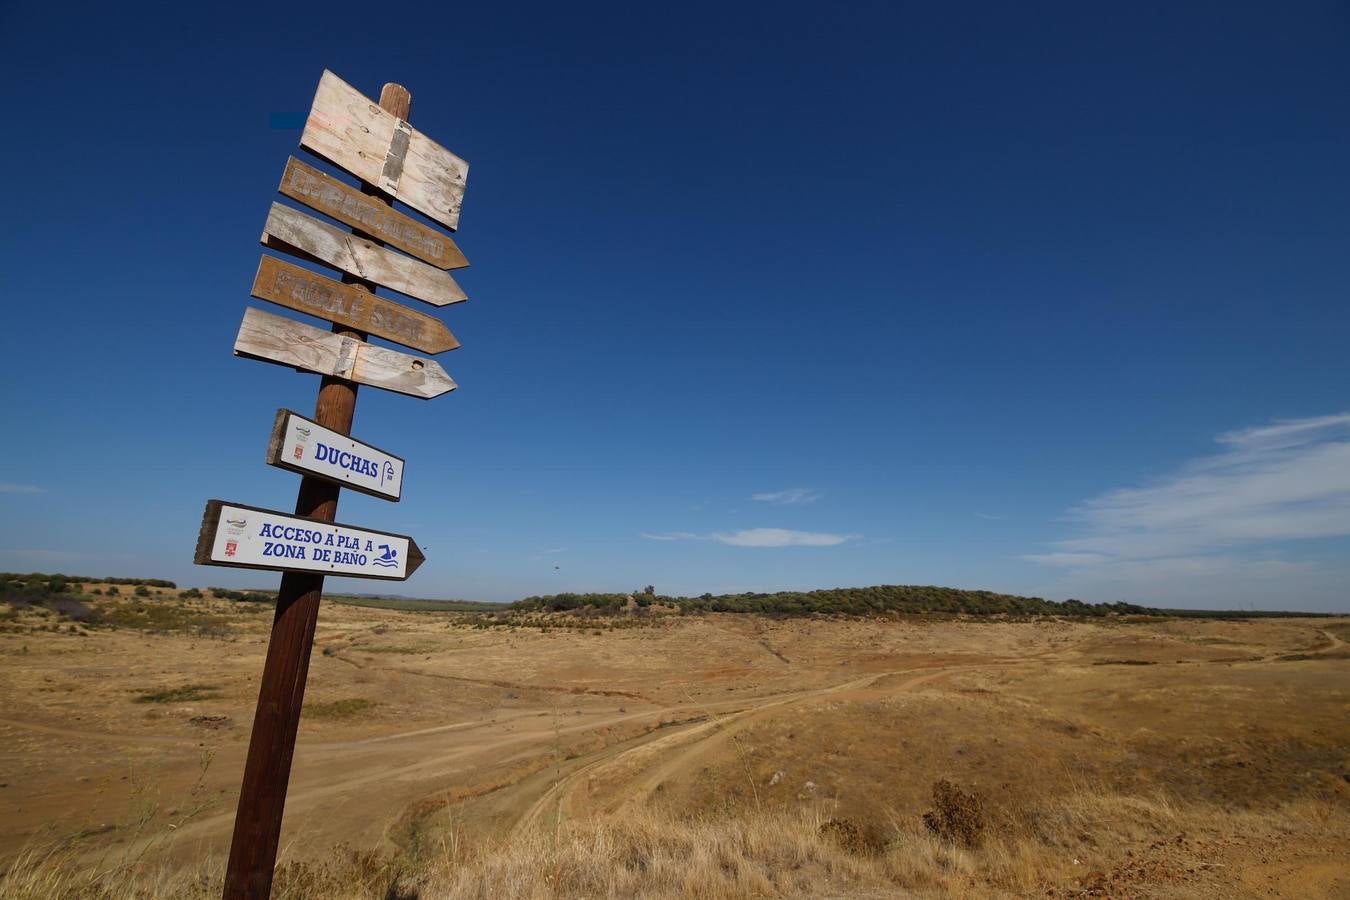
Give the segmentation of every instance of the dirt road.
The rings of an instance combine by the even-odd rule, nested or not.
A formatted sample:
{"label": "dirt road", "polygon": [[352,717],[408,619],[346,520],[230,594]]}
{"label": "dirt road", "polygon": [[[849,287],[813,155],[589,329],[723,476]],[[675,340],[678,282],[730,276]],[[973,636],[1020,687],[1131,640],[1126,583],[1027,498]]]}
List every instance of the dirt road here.
{"label": "dirt road", "polygon": [[[1338,789],[1350,736],[1344,690],[1347,621],[1021,623],[768,620],[745,616],[712,616],[625,628],[481,629],[446,617],[331,606],[324,608],[288,798],[282,853],[293,860],[321,856],[337,845],[405,849],[453,830],[488,843],[573,821],[657,807],[691,815],[736,804],[784,807],[814,803],[865,820],[871,807],[917,817],[937,776],[987,785],[1010,803],[1031,804],[1065,789],[1065,773],[1083,773],[1118,790],[1166,789],[1207,802],[1275,802]],[[0,681],[0,854],[12,854],[28,842],[79,837],[93,857],[112,848],[169,860],[192,860],[227,849],[265,634],[265,621],[238,616],[229,640],[136,632],[0,635],[6,678]],[[1246,878],[1284,880],[1288,872],[1252,867]],[[1327,856],[1306,852],[1309,878]],[[145,702],[163,695],[195,699]]]}

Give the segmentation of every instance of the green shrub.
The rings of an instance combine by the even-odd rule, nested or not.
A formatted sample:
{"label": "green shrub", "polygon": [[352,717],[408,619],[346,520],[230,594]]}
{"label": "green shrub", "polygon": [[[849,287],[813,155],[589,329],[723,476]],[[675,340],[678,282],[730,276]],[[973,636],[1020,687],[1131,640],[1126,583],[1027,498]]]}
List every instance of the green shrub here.
{"label": "green shrub", "polygon": [[190,702],[202,700],[215,699],[219,697],[216,686],[203,684],[187,684],[180,687],[156,690],[144,690],[132,701],[139,703],[157,703]]}
{"label": "green shrub", "polygon": [[[698,597],[670,597],[642,591],[633,596],[640,608],[652,605],[675,607],[682,613],[723,612],[797,616],[817,614],[872,615],[888,613],[911,615],[1035,616],[1040,615],[1086,616],[1160,614],[1158,610],[1126,603],[1088,604],[1075,600],[1056,602],[1039,598],[933,586],[882,585],[862,588],[839,588],[802,592],[752,593],[721,595],[704,594]],[[511,605],[511,610],[560,612],[582,610],[616,611],[627,604],[628,594],[562,594],[528,597]]]}

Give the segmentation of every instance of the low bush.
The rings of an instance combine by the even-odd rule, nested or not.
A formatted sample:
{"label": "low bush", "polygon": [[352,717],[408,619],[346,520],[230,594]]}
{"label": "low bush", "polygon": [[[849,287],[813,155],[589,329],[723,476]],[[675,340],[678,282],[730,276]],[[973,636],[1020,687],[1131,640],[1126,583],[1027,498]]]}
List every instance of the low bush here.
{"label": "low bush", "polygon": [[924,813],[922,820],[927,829],[941,839],[970,848],[979,846],[985,827],[985,818],[982,800],[978,795],[964,791],[945,779],[941,779],[933,785],[933,796],[934,810]]}
{"label": "low bush", "polygon": [[164,703],[191,702],[218,698],[217,687],[212,685],[202,684],[189,684],[173,688],[141,690],[133,702],[140,703]]}

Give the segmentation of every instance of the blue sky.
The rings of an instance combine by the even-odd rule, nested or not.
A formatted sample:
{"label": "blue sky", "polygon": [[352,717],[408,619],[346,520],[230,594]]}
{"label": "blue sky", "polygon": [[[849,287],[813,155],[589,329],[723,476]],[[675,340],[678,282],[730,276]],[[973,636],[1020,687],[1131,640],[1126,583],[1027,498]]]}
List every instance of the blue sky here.
{"label": "blue sky", "polygon": [[[430,403],[363,389],[353,435],[408,458],[404,502],[344,495],[340,520],[414,535],[429,558],[402,593],[500,600],[559,590],[627,590],[650,583],[670,594],[920,582],[1081,599],[1217,607],[1350,609],[1350,303],[1350,120],[1350,14],[1342,4],[950,4],[414,5],[376,22],[367,3],[187,9],[9,4],[0,13],[10,130],[1,146],[6,188],[3,468],[0,484],[0,568],[169,577],[186,584],[273,585],[274,576],[190,564],[206,498],[290,510],[297,477],[261,463],[275,408],[311,411],[317,378],[230,356],[259,254],[258,235],[298,129],[325,66],[370,96],[394,79],[413,91],[412,123],[472,164],[458,241],[473,267],[455,274],[472,299],[443,313],[464,347],[439,359],[462,387]],[[335,588],[382,591],[388,584],[335,580]]]}

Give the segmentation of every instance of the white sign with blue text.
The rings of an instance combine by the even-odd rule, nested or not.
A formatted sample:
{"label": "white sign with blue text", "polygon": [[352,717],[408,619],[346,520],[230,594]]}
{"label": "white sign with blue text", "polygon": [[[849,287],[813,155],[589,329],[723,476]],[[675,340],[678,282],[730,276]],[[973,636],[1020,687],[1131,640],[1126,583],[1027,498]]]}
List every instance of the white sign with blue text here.
{"label": "white sign with blue text", "polygon": [[325,427],[292,411],[281,409],[277,413],[267,458],[268,464],[309,475],[372,495],[397,502],[401,496],[404,466],[403,459]]}
{"label": "white sign with blue text", "polygon": [[257,508],[213,500],[207,504],[197,552],[197,563],[204,564],[397,580],[405,580],[424,560],[424,556],[411,537],[375,531]]}

